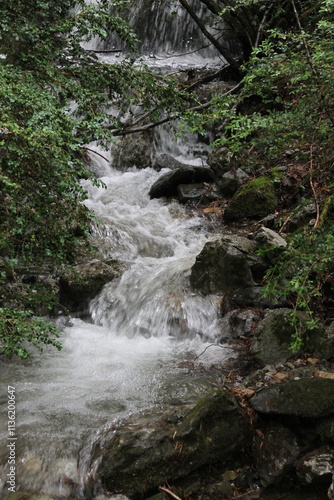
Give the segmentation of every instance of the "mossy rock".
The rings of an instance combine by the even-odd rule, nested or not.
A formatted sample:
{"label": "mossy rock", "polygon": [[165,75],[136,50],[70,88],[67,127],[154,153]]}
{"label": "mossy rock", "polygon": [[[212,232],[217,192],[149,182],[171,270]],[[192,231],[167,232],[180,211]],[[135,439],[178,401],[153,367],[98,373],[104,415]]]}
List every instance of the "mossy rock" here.
{"label": "mossy rock", "polygon": [[236,289],[248,287],[254,285],[254,281],[251,270],[251,256],[255,255],[256,247],[255,243],[243,237],[235,236],[227,236],[219,240],[208,242],[197,257],[194,265],[191,270],[190,282],[193,289],[204,294],[217,293],[229,293]]}
{"label": "mossy rock", "polygon": [[259,219],[268,215],[274,211],[278,203],[275,185],[276,181],[273,176],[262,176],[241,186],[232,198],[225,210],[224,217],[225,221],[236,221],[248,218]]}
{"label": "mossy rock", "polygon": [[298,380],[290,380],[284,383],[276,384],[264,389],[255,396],[250,405],[257,411],[266,414],[287,415],[308,418],[316,418],[327,417],[334,414],[334,380],[318,377],[313,378],[306,378]]}
{"label": "mossy rock", "polygon": [[97,261],[80,264],[69,270],[60,278],[60,303],[71,311],[85,310],[90,300],[94,298],[101,290],[105,284],[120,276],[125,271],[125,265],[114,259],[106,259],[103,261]]}
{"label": "mossy rock", "polygon": [[242,412],[233,395],[228,390],[215,390],[200,400],[196,406],[183,412],[179,418],[175,418],[175,408],[167,410],[163,415],[161,409],[152,409],[139,415],[132,416],[117,429],[112,429],[103,435],[93,449],[92,464],[98,460],[97,478],[109,492],[126,494],[132,499],[139,499],[168,481],[184,478],[190,473],[204,466],[229,461],[245,444],[246,432]]}

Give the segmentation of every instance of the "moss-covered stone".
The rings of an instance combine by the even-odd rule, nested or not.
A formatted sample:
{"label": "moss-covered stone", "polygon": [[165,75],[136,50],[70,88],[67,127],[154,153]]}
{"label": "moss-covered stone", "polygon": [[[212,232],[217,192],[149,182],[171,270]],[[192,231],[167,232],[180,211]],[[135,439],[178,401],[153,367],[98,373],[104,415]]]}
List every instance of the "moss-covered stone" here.
{"label": "moss-covered stone", "polygon": [[257,271],[261,260],[255,254],[257,248],[255,243],[246,238],[238,236],[227,236],[218,240],[209,242],[204,247],[201,252],[197,257],[191,272],[190,280],[192,288],[204,294],[217,293],[229,293],[234,290],[251,286],[255,284],[252,272]]}
{"label": "moss-covered stone", "polygon": [[79,310],[84,310],[90,300],[97,295],[105,284],[120,276],[125,269],[124,265],[114,259],[105,259],[107,260],[86,263],[75,266],[72,270],[68,270],[60,279],[60,303],[72,311]]}
{"label": "moss-covered stone", "polygon": [[[201,399],[196,406],[186,412],[185,416],[175,420],[175,409],[162,415],[160,410],[151,410],[143,414],[130,417],[119,429],[108,431],[96,445],[93,456],[93,462],[99,459],[98,476],[102,483],[110,492],[127,494],[132,499],[139,498],[170,480],[176,480],[203,466],[213,463],[223,463],[231,458],[235,452],[239,451],[245,439],[245,427],[241,411],[233,395],[225,390],[216,390]],[[156,417],[157,411],[161,416]]]}
{"label": "moss-covered stone", "polygon": [[251,404],[254,409],[260,413],[286,415],[292,415],[307,418],[317,418],[329,416],[334,414],[334,380],[319,377],[317,378],[306,378],[298,380],[291,380],[287,382],[271,386],[260,391],[252,401]]}
{"label": "moss-covered stone", "polygon": [[225,220],[230,221],[235,221],[247,218],[253,218],[258,219],[266,216],[274,211],[278,202],[276,194],[275,183],[275,178],[272,176],[261,176],[241,186],[235,194],[227,206],[224,215]]}

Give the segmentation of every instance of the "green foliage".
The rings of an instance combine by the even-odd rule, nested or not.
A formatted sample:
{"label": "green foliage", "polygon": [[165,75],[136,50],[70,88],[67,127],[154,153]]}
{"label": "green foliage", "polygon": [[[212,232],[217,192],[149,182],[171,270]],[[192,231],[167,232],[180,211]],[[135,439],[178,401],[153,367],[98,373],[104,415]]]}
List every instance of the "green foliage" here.
{"label": "green foliage", "polygon": [[274,300],[280,300],[283,296],[292,306],[291,321],[296,327],[291,346],[294,351],[298,351],[303,344],[303,340],[299,332],[297,311],[302,310],[308,313],[309,319],[307,323],[308,329],[315,329],[318,324],[314,316],[314,310],[321,314],[321,306],[326,297],[325,290],[326,284],[330,283],[332,272],[332,256],[334,241],[334,226],[330,225],[318,230],[307,228],[290,237],[288,246],[275,265],[266,274],[266,283],[263,289],[264,295]]}
{"label": "green foliage", "polygon": [[0,308],[0,343],[1,353],[9,357],[16,355],[23,359],[31,358],[31,354],[27,348],[27,342],[41,351],[43,350],[43,345],[50,345],[59,350],[61,349],[61,343],[55,339],[60,336],[55,326],[41,318],[32,318],[33,312],[29,310],[21,311],[4,308]]}

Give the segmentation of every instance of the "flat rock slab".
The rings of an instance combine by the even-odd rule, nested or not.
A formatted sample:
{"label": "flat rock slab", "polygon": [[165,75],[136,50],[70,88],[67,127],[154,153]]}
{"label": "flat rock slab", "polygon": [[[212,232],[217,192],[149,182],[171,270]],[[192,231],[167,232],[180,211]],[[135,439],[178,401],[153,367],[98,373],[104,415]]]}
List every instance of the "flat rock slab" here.
{"label": "flat rock slab", "polygon": [[258,393],[251,403],[253,409],[261,413],[269,414],[292,415],[307,418],[316,418],[325,417],[334,414],[334,380],[318,378],[306,378],[298,380],[291,380],[284,383],[276,384],[264,389]]}

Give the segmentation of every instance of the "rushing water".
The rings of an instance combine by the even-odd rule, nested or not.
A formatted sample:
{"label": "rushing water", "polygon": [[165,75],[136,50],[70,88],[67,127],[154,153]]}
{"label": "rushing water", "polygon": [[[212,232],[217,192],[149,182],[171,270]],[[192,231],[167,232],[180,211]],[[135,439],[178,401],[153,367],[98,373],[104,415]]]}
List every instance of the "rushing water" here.
{"label": "rushing water", "polygon": [[[217,306],[213,298],[196,295],[189,288],[189,272],[207,237],[203,220],[188,215],[179,204],[150,199],[148,193],[151,186],[163,172],[148,169],[122,172],[112,169],[109,162],[96,155],[91,155],[91,168],[105,184],[105,188],[93,186],[89,181],[83,181],[88,195],[85,205],[96,214],[98,222],[92,229],[94,241],[99,246],[102,256],[117,258],[127,267],[122,277],[108,284],[90,304],[90,320],[62,316],[56,321],[62,332],[61,341],[64,347],[60,353],[48,348],[28,361],[10,360],[3,362],[1,370],[3,389],[1,393],[1,408],[8,408],[7,386],[15,387],[16,421],[15,436],[9,436],[7,411],[0,414],[0,498],[4,498],[8,491],[10,444],[15,450],[15,490],[30,491],[59,499],[84,498],[85,464],[89,459],[90,444],[103,427],[141,409],[174,401],[193,401],[218,381],[209,368],[226,360],[231,352],[214,346],[203,353],[209,343],[214,342],[219,329]],[[187,162],[202,164],[204,159],[189,152],[189,146],[169,139],[167,126],[156,133],[157,148]],[[151,60],[160,69],[204,64],[202,58],[165,59],[166,51],[179,47],[174,39],[165,44],[164,55]],[[162,42],[161,37],[147,43],[148,50],[154,50]],[[167,10],[164,20],[165,25],[171,13]],[[153,13],[155,23],[159,22],[159,14]],[[89,146],[101,153],[96,145]],[[218,63],[210,58],[210,65]]]}
{"label": "rushing water", "polygon": [[[104,426],[137,410],[177,399],[181,401],[193,399],[207,389],[216,380],[202,371],[183,368],[184,362],[194,360],[216,336],[218,330],[216,305],[213,299],[201,297],[192,293],[188,287],[189,270],[206,240],[202,221],[187,215],[182,207],[175,203],[167,204],[159,200],[150,200],[148,194],[150,186],[163,172],[158,173],[149,168],[120,173],[101,160],[99,169],[106,187],[98,188],[85,181],[85,186],[89,194],[86,204],[96,215],[99,222],[92,233],[104,257],[118,257],[128,267],[122,277],[105,286],[101,293],[91,303],[91,321],[74,318],[59,318],[58,323],[63,329],[62,338],[63,348],[60,354],[51,349],[29,361],[9,360],[2,365],[2,378],[4,386],[14,386],[16,393],[16,481],[17,489],[42,492],[48,495],[70,498],[74,483],[83,486],[84,471],[79,475],[77,460],[80,449]],[[1,461],[3,465],[0,477],[2,491],[7,492],[8,450],[5,445],[8,437],[6,414],[1,415]],[[199,359],[203,367],[225,360],[228,351],[213,347]],[[7,396],[3,390],[2,403],[6,407]],[[80,498],[82,489],[78,487],[75,494]]]}

